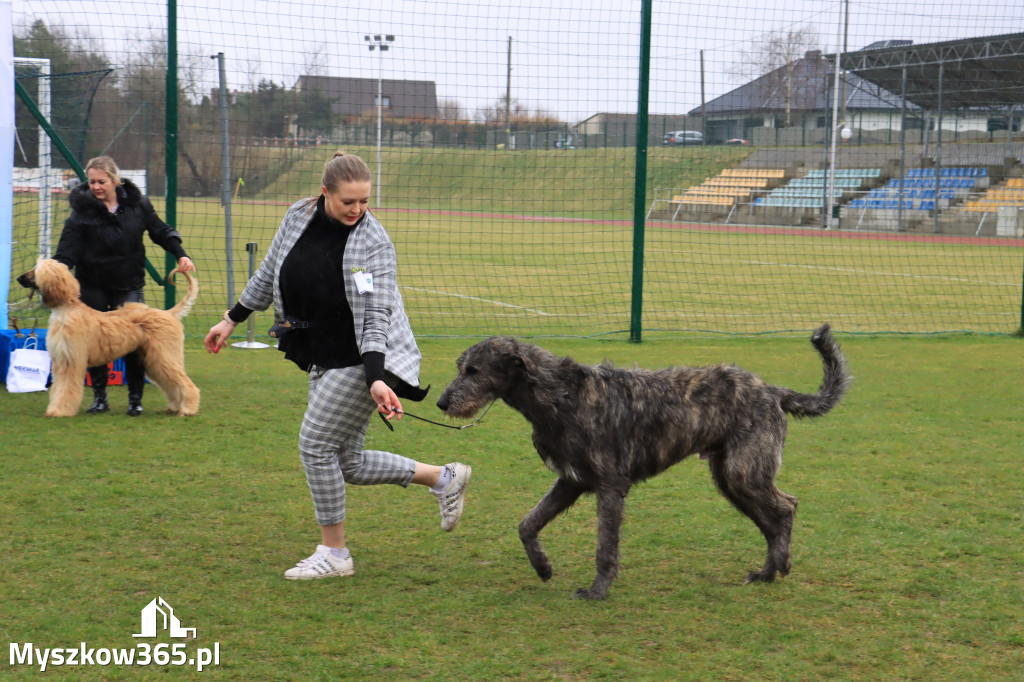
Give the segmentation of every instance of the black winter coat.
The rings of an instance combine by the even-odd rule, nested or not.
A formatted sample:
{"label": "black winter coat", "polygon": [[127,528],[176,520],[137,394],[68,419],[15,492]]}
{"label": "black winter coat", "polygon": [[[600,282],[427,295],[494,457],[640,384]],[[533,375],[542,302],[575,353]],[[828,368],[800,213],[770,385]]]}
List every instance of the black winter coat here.
{"label": "black winter coat", "polygon": [[145,260],[146,252],[142,234],[148,232],[151,240],[178,259],[186,256],[180,234],[161,220],[156,213],[149,199],[129,180],[123,179],[117,190],[119,204],[116,213],[111,214],[103,203],[93,195],[87,183],[76,185],[68,195],[72,213],[65,223],[54,258],[74,270],[76,278],[85,286],[110,291],[135,291],[145,286]]}

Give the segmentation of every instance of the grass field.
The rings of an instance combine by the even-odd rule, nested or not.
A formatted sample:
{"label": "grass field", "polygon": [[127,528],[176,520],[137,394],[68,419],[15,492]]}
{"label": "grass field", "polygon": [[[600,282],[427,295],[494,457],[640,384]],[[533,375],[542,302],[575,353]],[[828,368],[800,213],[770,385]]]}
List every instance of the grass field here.
{"label": "grass field", "polygon": [[[502,154],[480,150],[394,149],[385,154],[384,207],[377,212],[396,245],[400,263],[400,283],[415,330],[421,336],[467,336],[506,333],[528,336],[628,336],[634,300],[631,149],[589,150]],[[802,333],[827,320],[838,330],[855,333],[936,333],[966,331],[1007,335],[1020,329],[1024,294],[1024,241],[1007,239],[956,239],[935,235],[902,235],[723,225],[685,225],[650,222],[645,226],[641,324],[645,338],[697,333],[737,334]],[[247,243],[256,243],[257,264],[267,248],[289,202],[314,192],[325,150],[295,150],[291,169],[256,197],[244,194],[232,205],[234,293],[239,294],[248,275]],[[200,337],[233,301],[228,291],[223,208],[216,199],[181,198],[177,205],[178,225],[203,280],[200,301],[186,322],[187,334]],[[648,187],[687,186],[740,161],[746,152],[740,148],[651,149]],[[33,197],[17,197],[12,278],[34,263],[38,240]],[[20,324],[48,315],[12,281],[9,303]],[[145,296],[152,305],[163,305],[164,290],[150,283]],[[266,315],[254,319],[255,333],[264,339],[271,322]],[[53,212],[57,233],[68,209],[60,197]],[[164,252],[152,245],[149,259],[163,270]],[[157,198],[156,207],[163,216],[167,208]]]}
{"label": "grass field", "polygon": [[[456,432],[406,419],[392,433],[374,421],[367,443],[437,464],[458,459],[475,467],[466,516],[453,535],[440,532],[436,504],[425,491],[382,487],[350,489],[348,534],[358,573],[348,579],[293,585],[280,575],[316,543],[312,509],[295,446],[305,399],[305,376],[272,349],[205,354],[198,340],[228,305],[222,207],[210,199],[179,199],[177,221],[202,278],[201,300],[186,321],[188,370],[203,392],[201,415],[186,420],[162,415],[163,397],[150,387],[143,419],[124,418],[125,389],[112,389],[112,414],[55,421],[42,418],[47,395],[0,393],[0,570],[0,633],[11,644],[55,648],[129,648],[139,645],[140,609],[161,596],[198,636],[188,649],[219,647],[221,664],[201,674],[218,679],[602,679],[973,680],[1020,679],[1024,658],[1024,551],[1021,544],[1024,432],[1021,340],[1022,245],[1014,240],[973,240],[713,225],[648,224],[645,235],[642,344],[627,344],[633,279],[630,160],[621,149],[500,156],[411,149],[390,159],[382,218],[399,250],[402,292],[425,356],[422,378],[437,394],[454,373],[454,359],[476,337],[503,332],[531,337],[559,354],[649,367],[734,361],[775,383],[810,391],[820,383],[821,366],[806,337],[825,320],[838,330],[857,382],[843,406],[820,421],[793,422],[779,487],[801,499],[794,537],[794,572],[771,585],[742,586],[742,578],[763,561],[764,543],[756,529],[717,494],[701,461],[689,460],[631,492],[623,534],[622,571],[606,603],[572,602],[571,591],[592,580],[595,537],[593,501],[587,498],[543,533],[556,575],[544,584],[531,572],[516,535],[516,525],[553,481],[531,447],[528,425],[504,404],[494,408],[479,428]],[[264,253],[288,203],[311,192],[323,150],[314,150],[268,190],[233,204],[235,296],[246,281],[248,241]],[[652,150],[649,188],[696,182],[738,160],[742,150]],[[183,666],[50,668],[56,677],[122,679],[200,676]],[[35,199],[16,198],[13,276],[36,258]],[[9,301],[20,326],[45,326],[46,312],[13,284]],[[39,667],[15,664],[7,676],[35,678]],[[272,322],[264,313],[253,324],[259,341]],[[431,418],[440,415],[430,400],[411,411]],[[164,292],[154,285],[145,295],[160,306]],[[437,171],[461,161],[452,179]],[[149,258],[162,269],[163,253],[153,248]]]}
{"label": "grass field", "polygon": [[[643,329],[651,336],[693,331],[744,334],[812,329],[827,319],[840,331],[915,333],[962,331],[1010,334],[1021,326],[1021,246],[984,240],[898,240],[845,232],[825,234],[796,230],[683,227],[655,223],[647,226],[643,300]],[[421,336],[508,333],[524,335],[625,336],[630,326],[632,271],[632,227],[624,221],[570,221],[558,223],[497,215],[399,211],[380,211],[400,254],[400,284],[415,328]],[[203,283],[200,298],[185,326],[188,334],[200,337],[228,306],[223,244],[216,222],[221,210],[216,201],[184,201],[180,218]],[[283,204],[235,204],[234,245],[256,242],[264,253],[285,208]],[[24,318],[46,318],[46,312],[25,300],[24,290],[12,282],[12,308]],[[244,288],[249,262],[241,257],[235,261],[235,296]],[[150,304],[163,304],[163,290],[152,282],[145,293]],[[272,321],[264,315],[255,331],[263,338]],[[149,259],[162,265],[162,251],[153,246]]]}
{"label": "grass field", "polygon": [[[1017,680],[1024,665],[1024,551],[1021,545],[1024,429],[1020,416],[1024,362],[1019,340],[1003,336],[883,337],[840,335],[856,383],[844,404],[819,421],[793,421],[779,486],[801,500],[794,535],[794,572],[770,585],[741,585],[744,575],[763,561],[763,541],[754,527],[717,494],[701,461],[692,458],[631,492],[623,531],[622,571],[605,603],[573,602],[570,593],[593,578],[594,500],[587,498],[542,534],[556,571],[550,583],[539,582],[524,556],[514,528],[553,480],[532,449],[526,421],[499,403],[477,428],[456,432],[405,419],[391,433],[374,421],[367,443],[432,462],[460,460],[475,467],[465,515],[454,534],[440,532],[436,504],[423,489],[350,488],[348,534],[357,572],[352,578],[310,583],[286,582],[282,571],[310,552],[317,536],[295,443],[305,400],[305,376],[274,352],[232,349],[210,357],[191,339],[186,354],[189,371],[204,393],[200,416],[184,420],[159,414],[164,399],[150,387],[143,418],[126,418],[124,388],[113,389],[110,415],[44,420],[45,394],[0,395],[1,455],[0,632],[6,642],[47,647],[125,648],[180,640],[138,640],[141,608],[160,595],[184,625],[198,630],[187,651],[219,645],[220,665],[198,674],[182,666],[49,668],[51,677],[80,679],[566,679]],[[821,366],[806,337],[653,339],[639,345],[610,340],[546,339],[545,347],[589,363],[606,359],[649,366],[735,362],[776,383],[810,392],[820,383]],[[435,400],[468,340],[427,338],[422,378]],[[6,677],[35,679],[39,666],[5,665]],[[429,399],[411,411],[432,418],[440,414]]]}

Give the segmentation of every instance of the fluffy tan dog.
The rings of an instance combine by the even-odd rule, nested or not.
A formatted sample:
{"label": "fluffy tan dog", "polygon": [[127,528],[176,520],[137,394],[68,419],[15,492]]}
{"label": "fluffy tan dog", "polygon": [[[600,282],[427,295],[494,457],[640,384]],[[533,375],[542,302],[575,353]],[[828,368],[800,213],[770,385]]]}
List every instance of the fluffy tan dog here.
{"label": "fluffy tan dog", "polygon": [[22,286],[39,290],[44,305],[52,311],[47,338],[47,347],[52,360],[53,383],[45,417],[71,417],[77,414],[81,406],[86,368],[109,363],[136,350],[143,359],[147,376],[165,393],[169,412],[188,417],[197,414],[200,400],[199,390],[185,373],[183,349],[184,331],[180,320],[187,315],[198,295],[198,282],[187,272],[183,273],[188,280],[188,288],[182,300],[170,310],[159,310],[140,303],[128,303],[115,311],[98,312],[80,301],[80,286],[66,265],[52,259],[40,259],[35,268],[17,279]]}

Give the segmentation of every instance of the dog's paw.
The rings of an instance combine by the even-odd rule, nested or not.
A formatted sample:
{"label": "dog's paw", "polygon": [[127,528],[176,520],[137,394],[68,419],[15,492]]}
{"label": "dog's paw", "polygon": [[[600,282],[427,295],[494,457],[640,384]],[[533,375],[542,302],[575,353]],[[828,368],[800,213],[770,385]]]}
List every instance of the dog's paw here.
{"label": "dog's paw", "polygon": [[546,562],[541,565],[534,565],[535,570],[540,578],[545,582],[549,581],[553,575],[553,570],[551,564]]}
{"label": "dog's paw", "polygon": [[775,571],[762,571],[750,572],[743,583],[747,584],[759,582],[764,582],[769,583],[774,581],[776,575]]}
{"label": "dog's paw", "polygon": [[607,594],[606,592],[597,592],[591,589],[580,587],[573,593],[573,599],[602,600],[606,598]]}

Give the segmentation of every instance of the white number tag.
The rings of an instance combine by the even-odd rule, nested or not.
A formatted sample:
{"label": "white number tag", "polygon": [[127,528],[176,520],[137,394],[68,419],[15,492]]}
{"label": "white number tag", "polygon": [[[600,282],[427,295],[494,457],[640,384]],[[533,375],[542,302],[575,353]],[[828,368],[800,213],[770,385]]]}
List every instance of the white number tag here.
{"label": "white number tag", "polygon": [[373,278],[372,273],[359,271],[353,274],[354,281],[359,294],[365,294],[373,291]]}

